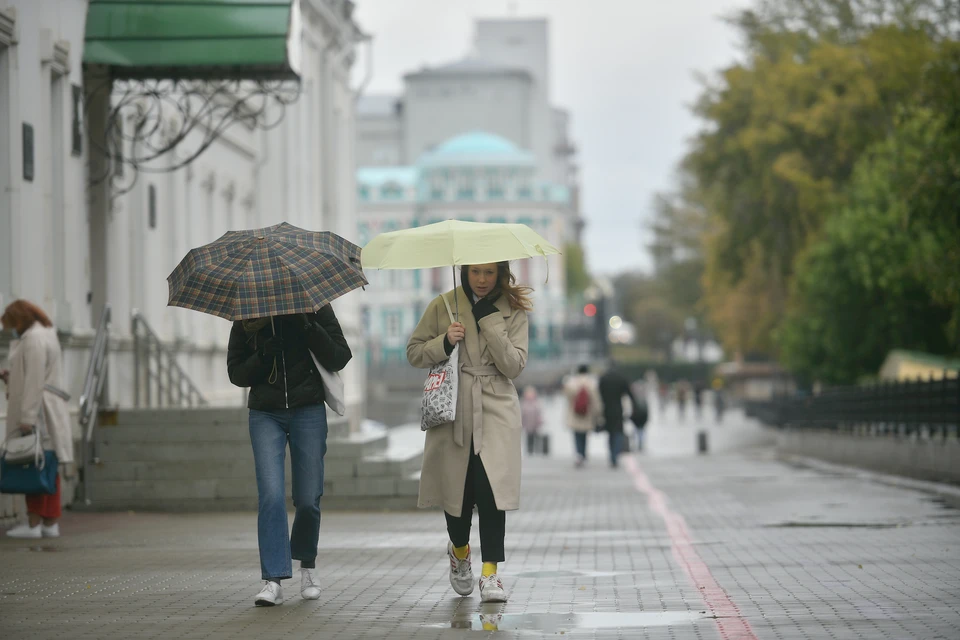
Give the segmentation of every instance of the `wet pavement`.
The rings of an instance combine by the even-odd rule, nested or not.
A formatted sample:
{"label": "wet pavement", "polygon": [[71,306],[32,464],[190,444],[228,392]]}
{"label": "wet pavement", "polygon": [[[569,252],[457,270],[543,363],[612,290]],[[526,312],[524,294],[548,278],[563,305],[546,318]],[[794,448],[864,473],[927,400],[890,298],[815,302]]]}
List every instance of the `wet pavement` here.
{"label": "wet pavement", "polygon": [[[318,561],[323,593],[319,601],[302,601],[297,581],[284,582],[285,604],[269,609],[252,607],[259,574],[254,514],[67,513],[61,539],[30,542],[0,539],[0,639],[64,638],[508,638],[766,638],[788,640],[796,638],[960,638],[960,490],[937,495],[878,482],[867,474],[781,462],[765,447],[693,457],[696,424],[679,424],[653,412],[649,451],[612,469],[606,463],[603,437],[591,437],[592,457],[585,469],[573,469],[571,437],[554,421],[551,458],[525,458],[522,509],[507,516],[507,560],[500,569],[511,600],[504,605],[481,605],[478,594],[459,599],[448,584],[443,518],[440,512],[329,512],[324,515]],[[733,413],[723,425],[729,443],[763,441],[755,428]]]}

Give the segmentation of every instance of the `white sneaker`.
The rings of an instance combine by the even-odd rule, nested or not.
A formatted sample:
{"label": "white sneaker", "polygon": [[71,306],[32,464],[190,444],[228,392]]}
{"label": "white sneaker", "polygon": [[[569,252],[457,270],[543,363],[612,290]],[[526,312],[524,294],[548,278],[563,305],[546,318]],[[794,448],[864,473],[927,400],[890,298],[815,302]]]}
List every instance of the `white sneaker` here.
{"label": "white sneaker", "polygon": [[282,588],[280,584],[270,581],[266,581],[263,587],[256,597],[255,602],[255,606],[269,606],[280,605],[283,601]]}
{"label": "white sneaker", "polygon": [[301,568],[301,594],[304,599],[309,600],[315,600],[319,599],[321,592],[320,586],[313,574],[314,569],[305,568]]}
{"label": "white sneaker", "polygon": [[28,539],[38,539],[42,537],[41,525],[39,524],[34,527],[31,527],[27,524],[21,524],[6,531],[6,535],[11,538]]}
{"label": "white sneaker", "polygon": [[468,553],[466,558],[461,560],[455,556],[453,542],[448,542],[448,555],[450,562],[450,572],[449,577],[451,585],[456,593],[462,596],[467,596],[473,593],[474,588],[473,575],[471,563],[471,553],[468,545]]}
{"label": "white sneaker", "polygon": [[485,577],[481,577],[479,582],[481,598],[481,602],[488,603],[503,603],[507,601],[507,597],[502,582],[496,574]]}
{"label": "white sneaker", "polygon": [[47,538],[55,538],[60,537],[59,523],[56,523],[50,526],[41,525],[41,529],[42,537]]}

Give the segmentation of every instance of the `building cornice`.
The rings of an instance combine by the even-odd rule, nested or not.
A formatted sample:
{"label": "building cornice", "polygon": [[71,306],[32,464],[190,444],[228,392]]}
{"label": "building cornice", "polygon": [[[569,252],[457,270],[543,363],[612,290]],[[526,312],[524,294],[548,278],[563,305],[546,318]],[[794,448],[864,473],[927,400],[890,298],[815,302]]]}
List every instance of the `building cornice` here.
{"label": "building cornice", "polygon": [[52,30],[48,29],[42,29],[40,33],[41,61],[42,65],[49,65],[52,71],[59,75],[68,75],[70,72],[70,45],[69,41],[63,40],[54,40]]}

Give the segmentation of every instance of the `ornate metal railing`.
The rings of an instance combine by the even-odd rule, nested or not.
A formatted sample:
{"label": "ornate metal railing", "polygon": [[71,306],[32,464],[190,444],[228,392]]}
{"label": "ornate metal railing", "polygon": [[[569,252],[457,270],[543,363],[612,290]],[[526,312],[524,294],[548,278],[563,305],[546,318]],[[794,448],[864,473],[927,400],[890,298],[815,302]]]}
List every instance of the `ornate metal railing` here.
{"label": "ornate metal railing", "polygon": [[82,393],[79,400],[79,422],[82,434],[81,443],[82,450],[80,476],[81,499],[89,505],[90,499],[88,482],[89,478],[89,463],[97,461],[93,435],[97,424],[101,404],[106,401],[104,392],[108,371],[109,338],[111,319],[111,308],[109,304],[105,304],[102,311],[91,351]]}
{"label": "ornate metal railing", "polygon": [[134,406],[138,408],[206,406],[207,402],[198,388],[178,363],[174,352],[166,347],[143,316],[135,309],[132,314],[132,331],[134,342]]}

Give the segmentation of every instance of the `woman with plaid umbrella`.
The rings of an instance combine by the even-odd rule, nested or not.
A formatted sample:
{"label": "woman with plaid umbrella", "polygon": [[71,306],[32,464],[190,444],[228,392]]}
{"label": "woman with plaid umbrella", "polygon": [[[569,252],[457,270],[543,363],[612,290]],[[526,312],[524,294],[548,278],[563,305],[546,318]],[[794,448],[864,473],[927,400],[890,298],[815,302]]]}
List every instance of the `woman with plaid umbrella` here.
{"label": "woman with plaid umbrella", "polygon": [[[329,301],[367,284],[359,264],[360,248],[331,232],[312,232],[283,223],[271,227],[228,232],[217,241],[190,251],[168,279],[170,286],[169,304],[213,314],[234,322],[229,339],[227,369],[232,384],[249,388],[249,425],[259,497],[258,536],[263,587],[254,600],[257,607],[282,604],[281,580],[292,578],[292,559],[300,560],[301,594],[305,599],[319,599],[320,587],[314,574],[319,534],[327,431],[326,402],[338,407],[342,401],[333,390],[328,393],[320,368],[332,373],[342,370],[353,356]],[[295,515],[292,531],[288,533],[285,493],[284,463],[288,441],[291,453]]]}
{"label": "woman with plaid umbrella", "polygon": [[[306,599],[318,599],[321,591],[314,575],[320,524],[320,501],[323,491],[323,461],[326,450],[327,423],[324,386],[310,353],[315,354],[320,365],[330,371],[341,371],[353,356],[332,307],[327,305],[315,313],[237,321],[232,327],[228,350],[228,373],[232,384],[249,388],[249,430],[254,453],[259,498],[258,531],[262,577],[266,581],[255,601],[256,606],[271,606],[283,602],[280,580],[292,578],[292,559],[300,560],[301,594]],[[292,531],[288,537],[284,474],[285,449],[289,440],[295,513]]]}

